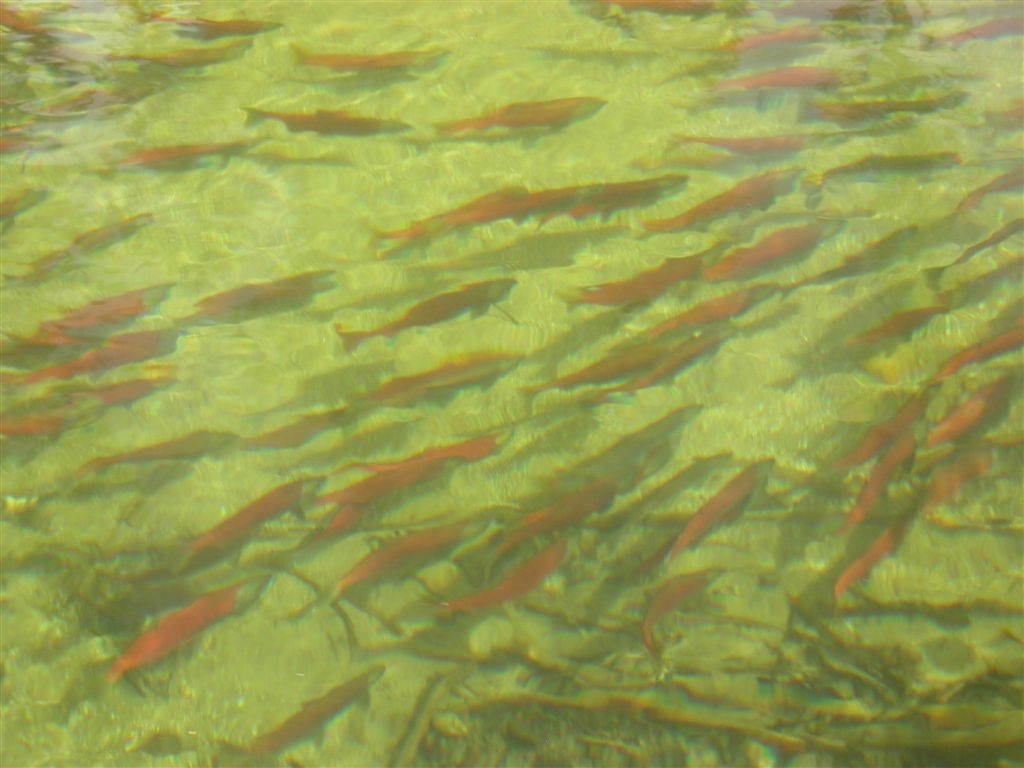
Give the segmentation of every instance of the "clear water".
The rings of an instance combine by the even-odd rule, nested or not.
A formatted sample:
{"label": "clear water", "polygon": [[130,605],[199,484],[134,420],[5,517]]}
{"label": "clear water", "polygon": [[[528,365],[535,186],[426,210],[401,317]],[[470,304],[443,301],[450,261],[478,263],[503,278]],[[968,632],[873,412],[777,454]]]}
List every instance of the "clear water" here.
{"label": "clear water", "polygon": [[[3,24],[2,293],[2,765],[1019,765],[1022,727],[1021,351],[1019,342],[932,381],[953,356],[1015,331],[1022,308],[1020,198],[1022,17],[1015,2],[729,2],[683,11],[555,0],[540,2],[5,3]],[[368,496],[353,527],[315,546],[303,545],[333,514],[316,499],[430,450],[494,435],[493,450],[436,464],[434,475]],[[155,623],[240,580],[248,580],[230,613],[186,640],[181,629],[156,631],[173,648],[108,683],[115,660]],[[363,559],[413,531],[465,521],[458,544],[410,557],[295,617]],[[579,97],[607,103],[560,126],[493,128],[447,136],[440,126],[516,104]],[[197,538],[277,486],[310,477],[302,503],[251,525],[212,559],[191,556]],[[336,333],[381,330],[424,301],[472,283],[502,278],[516,285],[469,308],[349,345]],[[586,287],[620,282],[714,247],[694,273],[627,307],[580,302]],[[250,120],[246,108],[297,115],[332,109],[409,125],[405,130],[355,136],[291,130],[280,119]],[[644,223],[669,219],[772,169],[792,176],[768,197],[658,233]],[[532,193],[577,188],[568,204],[519,217],[486,205],[475,223],[443,216],[484,195],[516,186]],[[308,53],[448,52],[404,71],[337,72],[301,62],[296,47]],[[664,336],[653,330],[686,310],[755,284],[768,284],[750,310]],[[894,457],[895,436],[859,463],[841,458],[915,396],[924,406],[899,432],[916,439],[909,457]],[[744,269],[716,265],[781,229],[816,226],[813,243]],[[317,288],[234,309],[209,296],[323,270]],[[51,322],[77,308],[147,287],[146,305],[101,323],[96,310],[57,343]],[[686,186],[593,209],[597,186],[685,173]],[[152,17],[262,20],[280,27],[205,41],[185,36],[206,28]],[[973,422],[950,442],[933,437],[948,411],[1007,376]],[[338,686],[380,667],[380,676],[288,733],[274,729]],[[755,85],[729,80],[796,66],[820,68],[824,84]],[[756,152],[677,138],[801,137],[803,146]],[[125,334],[165,329],[159,350],[92,366],[96,354],[123,355]],[[747,498],[730,507],[716,494],[746,468],[771,458]],[[461,613],[443,605],[505,581],[523,590]],[[592,364],[635,356],[634,366],[594,382],[554,384]],[[643,623],[672,577],[700,573],[698,587]],[[177,67],[143,58],[233,46],[221,62]],[[293,446],[271,431],[344,406],[348,416],[317,424]],[[392,383],[456,362],[470,367],[427,390]],[[888,530],[903,537],[841,590],[836,586]],[[136,152],[197,145],[196,162],[145,164]],[[717,342],[648,383],[644,378],[695,338]],[[919,317],[869,345],[851,343],[881,322],[912,309]],[[693,518],[725,510],[693,544],[664,556]],[[158,384],[137,399],[107,404],[106,386],[143,379]],[[199,432],[223,434],[153,458],[131,452]],[[931,503],[945,468],[971,465],[977,476]],[[879,490],[863,522],[842,530],[866,483]],[[863,268],[848,258],[909,226]],[[778,30],[791,37],[736,51],[729,44]],[[544,554],[564,545],[564,558],[540,584]],[[137,225],[103,238],[86,233],[137,217]],[[426,220],[428,235],[405,242],[393,234]],[[596,486],[611,495],[590,510],[580,499]],[[970,195],[1009,173],[1006,188]]]}

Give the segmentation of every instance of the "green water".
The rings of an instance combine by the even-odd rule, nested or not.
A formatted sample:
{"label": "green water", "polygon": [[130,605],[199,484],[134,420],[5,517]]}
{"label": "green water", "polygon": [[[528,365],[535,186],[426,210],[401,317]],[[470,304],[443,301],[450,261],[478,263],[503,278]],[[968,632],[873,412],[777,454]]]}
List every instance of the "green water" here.
{"label": "green water", "polygon": [[[0,234],[2,576],[0,765],[856,766],[1017,765],[1024,761],[1020,343],[931,382],[952,356],[1014,331],[1023,298],[1020,180],[965,204],[972,192],[1021,167],[1022,21],[1015,2],[728,2],[680,13],[548,0],[541,2],[10,3],[4,5],[0,201],[26,196]],[[493,435],[493,451],[447,461],[431,476],[368,500],[355,526],[316,547],[300,547],[333,513],[313,500],[424,452]],[[109,670],[142,632],[213,591],[249,578],[242,602],[188,642],[108,683]],[[413,531],[465,521],[458,544],[416,557],[295,618],[370,553]],[[839,466],[864,435],[920,395],[924,409],[900,431],[916,439],[851,532],[842,523],[895,441],[850,466]],[[576,97],[607,102],[563,126],[444,136],[437,126],[518,104]],[[210,563],[187,559],[197,538],[279,485],[309,477],[301,503],[250,526]],[[516,285],[469,311],[346,346],[336,331],[373,331],[456,287],[500,278]],[[436,218],[494,191],[576,188],[570,208],[456,225]],[[610,308],[577,300],[588,286],[619,282],[717,246],[695,272],[647,301]],[[94,302],[150,287],[149,304],[56,345],[26,344],[60,316]],[[794,175],[768,199],[661,234],[647,229],[773,169]],[[404,130],[357,137],[291,130],[279,120],[247,121],[246,108],[294,115],[332,109],[409,125]],[[784,228],[820,225],[812,246],[717,282],[710,266]],[[295,47],[311,53],[448,52],[404,72],[339,73],[299,62]],[[769,458],[747,498],[679,553],[662,555],[708,502],[745,469]],[[481,591],[562,545],[565,556],[537,587],[463,614],[442,606]],[[311,702],[378,666],[384,673],[334,711],[264,751],[259,740]],[[663,337],[652,330],[689,309],[761,282],[770,285],[748,311]],[[232,311],[205,298],[322,270],[321,289]],[[509,359],[467,380],[388,400],[373,394],[401,378],[495,356]],[[685,173],[689,179],[657,197],[587,212],[597,186]],[[1009,375],[979,424],[950,442],[926,443],[950,410]],[[167,329],[164,347],[120,365],[74,363],[124,334]],[[821,68],[839,77],[834,85],[725,89],[723,81],[793,66]],[[253,19],[281,25],[262,32],[202,41],[171,19]],[[92,463],[202,431],[221,434],[175,459]],[[345,405],[349,412],[291,444],[257,449],[255,437]],[[126,161],[145,149],[252,142],[159,168]],[[750,154],[677,138],[803,137],[802,148]],[[557,379],[655,345],[636,369],[593,383],[553,385]],[[902,526],[900,543],[835,598],[837,580],[892,526]],[[644,643],[644,617],[671,577],[702,573],[702,583],[648,625],[653,642]],[[959,494],[929,505],[941,469],[961,459],[984,465]],[[917,324],[869,346],[849,341],[899,312],[931,308]],[[631,385],[695,338],[720,342],[645,386]],[[233,45],[221,63],[173,67],[141,58]],[[917,227],[865,266],[819,278],[904,227]],[[799,29],[808,39],[733,52],[728,45],[765,32]],[[152,391],[129,402],[104,403],[104,386],[159,379]],[[888,101],[858,119],[826,120],[818,110]],[[953,36],[997,18],[1009,29],[964,42]],[[138,227],[98,241],[84,234],[137,216]],[[387,235],[429,220],[430,235],[407,243]],[[571,514],[594,486],[611,501]],[[941,271],[1005,226],[1007,234]]]}

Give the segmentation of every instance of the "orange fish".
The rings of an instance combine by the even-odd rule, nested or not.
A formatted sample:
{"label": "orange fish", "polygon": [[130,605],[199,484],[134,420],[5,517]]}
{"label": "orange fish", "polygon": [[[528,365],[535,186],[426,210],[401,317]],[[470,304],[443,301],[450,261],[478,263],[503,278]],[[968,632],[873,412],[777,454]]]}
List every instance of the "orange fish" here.
{"label": "orange fish", "polygon": [[447,525],[437,526],[414,531],[385,544],[365,556],[340,580],[335,584],[330,594],[330,602],[335,601],[348,589],[358,584],[381,578],[396,569],[409,566],[409,561],[428,555],[432,555],[454,546],[461,540],[466,528],[466,522],[460,522]]}
{"label": "orange fish", "polygon": [[716,297],[691,308],[676,316],[664,321],[649,331],[648,335],[654,338],[677,329],[689,326],[696,326],[736,317],[777,292],[779,288],[773,284],[757,284],[720,297]]}
{"label": "orange fish", "polygon": [[992,19],[977,26],[938,39],[939,43],[956,47],[973,40],[982,39],[994,39],[1006,36],[1019,36],[1024,34],[1024,20],[1020,16]]}
{"label": "orange fish", "polygon": [[703,272],[704,279],[711,282],[739,279],[761,271],[778,268],[778,262],[786,258],[795,258],[816,247],[826,231],[825,225],[817,221],[806,225],[792,227],[774,231],[753,245],[733,251]]}
{"label": "orange fish", "polygon": [[479,132],[497,128],[514,129],[561,128],[594,115],[607,103],[602,99],[579,97],[537,102],[526,102],[510,104],[492,113],[439,125],[438,130],[444,135],[455,135],[473,131]]}
{"label": "orange fish", "polygon": [[101,471],[116,464],[173,460],[194,459],[222,449],[237,440],[237,434],[214,432],[200,430],[187,435],[120,454],[93,459],[83,464],[79,470],[80,474],[88,472]]}
{"label": "orange fish", "polygon": [[897,113],[909,113],[928,114],[942,109],[955,107],[964,102],[968,96],[967,92],[957,91],[936,97],[907,100],[884,99],[884,100],[858,101],[815,102],[814,109],[819,116],[830,121],[842,123],[854,123],[866,120],[886,118]]}
{"label": "orange fish", "polygon": [[496,279],[475,283],[465,284],[453,290],[430,298],[414,306],[399,318],[377,329],[361,332],[343,331],[339,325],[335,323],[335,331],[344,339],[347,350],[352,351],[364,340],[378,336],[391,336],[404,329],[426,326],[456,317],[466,312],[480,313],[493,304],[501,301],[518,282],[513,279]]}
{"label": "orange fish", "polygon": [[337,71],[353,73],[399,71],[415,68],[423,68],[435,65],[450,52],[442,49],[435,49],[416,51],[402,51],[379,54],[346,54],[312,53],[306,51],[298,46],[293,47],[299,62],[305,65],[321,67]]}
{"label": "orange fish", "polygon": [[456,458],[466,461],[477,461],[493,454],[497,446],[497,435],[490,434],[461,442],[432,448],[416,456],[395,462],[375,463],[363,465],[366,469],[376,473],[408,468],[412,466],[430,465]]}
{"label": "orange fish", "polygon": [[893,552],[899,546],[910,519],[906,518],[891,524],[868,548],[865,552],[858,557],[840,574],[833,588],[834,599],[838,602],[842,596],[852,584],[868,575],[872,568],[885,557]]}
{"label": "orange fish", "polygon": [[160,12],[155,12],[148,15],[148,21],[157,22],[172,23],[181,28],[176,32],[181,36],[208,41],[225,37],[250,36],[279,28],[283,25],[278,23],[243,19],[218,20],[175,18]]}
{"label": "orange fish", "polygon": [[728,522],[740,514],[757,489],[762,485],[768,472],[775,462],[771,458],[750,465],[732,478],[710,499],[701,508],[689,521],[666,555],[665,562],[669,562],[684,550],[703,539],[715,526]]}
{"label": "orange fish", "polygon": [[224,62],[239,57],[251,46],[252,41],[246,39],[232,42],[219,47],[210,47],[194,49],[183,49],[162,54],[144,55],[134,54],[108,57],[115,61],[132,61],[143,64],[152,64],[177,68],[185,68],[198,67]]}
{"label": "orange fish", "polygon": [[777,196],[785,191],[792,183],[795,177],[793,171],[774,171],[744,180],[731,189],[704,202],[672,218],[661,220],[644,221],[644,226],[649,231],[673,231],[685,228],[698,221],[705,222],[726,214],[752,208],[763,208],[772,204]]}
{"label": "orange fish", "polygon": [[679,137],[674,138],[677,143],[700,143],[720,148],[737,154],[765,154],[800,151],[806,144],[807,138],[798,135],[786,136],[742,137],[729,138],[701,136]]}
{"label": "orange fish", "polygon": [[634,392],[654,385],[677,374],[681,369],[698,358],[716,349],[729,335],[727,327],[710,328],[683,341],[672,340],[665,346],[663,357],[647,370],[639,372],[633,377],[623,383],[602,391],[602,399],[615,392]]}
{"label": "orange fish", "polygon": [[69,420],[69,411],[63,408],[46,411],[33,412],[16,415],[5,415],[0,418],[0,435],[11,437],[18,437],[52,435],[61,431],[67,424]]}
{"label": "orange fish", "polygon": [[701,253],[685,257],[668,258],[658,267],[625,280],[587,287],[582,290],[575,301],[581,303],[596,304],[606,306],[625,306],[642,303],[655,299],[672,288],[674,284],[691,277],[699,270],[706,255],[716,249],[713,247]]}
{"label": "orange fish", "polygon": [[617,492],[614,484],[606,477],[599,477],[547,507],[524,517],[507,533],[497,552],[499,556],[506,553],[523,542],[540,535],[566,527],[587,516],[601,511],[611,505]]}
{"label": "orange fish", "polygon": [[670,579],[663,584],[652,599],[643,619],[642,628],[642,636],[644,644],[653,657],[658,655],[658,648],[654,636],[655,625],[659,619],[670,612],[679,602],[692,593],[705,587],[709,580],[712,571],[702,571],[697,573],[681,574]]}
{"label": "orange fish", "polygon": [[543,584],[547,577],[560,567],[566,553],[567,543],[566,538],[561,538],[550,547],[509,570],[497,584],[482,591],[451,601],[440,603],[453,612],[462,612],[473,611],[491,607],[525,596]]}
{"label": "orange fish", "polygon": [[719,81],[712,89],[717,92],[743,90],[754,90],[778,88],[823,87],[843,84],[848,78],[837,70],[808,66],[796,66]]}
{"label": "orange fish", "polygon": [[250,578],[204,595],[190,605],[162,616],[149,630],[140,635],[114,663],[107,674],[107,680],[111,683],[117,682],[126,672],[149,665],[166,657],[204,630],[237,610],[245,608],[257,599],[269,582],[269,578]]}
{"label": "orange fish", "polygon": [[926,321],[936,315],[946,312],[949,308],[950,297],[947,293],[936,297],[937,302],[931,305],[897,312],[865,332],[846,339],[844,346],[848,348],[876,344],[887,340],[907,338]]}
{"label": "orange fish", "polygon": [[127,364],[144,361],[152,358],[169,354],[175,350],[178,331],[171,329],[133,332],[112,336],[105,340],[102,346],[88,351],[81,356],[68,362],[35,371],[21,377],[21,381],[31,384],[50,379],[66,379],[85,373],[97,373]]}
{"label": "orange fish", "polygon": [[268,119],[280,121],[292,132],[313,132],[325,135],[365,136],[404,131],[412,128],[407,124],[397,121],[362,116],[343,110],[318,110],[313,113],[285,113],[266,111],[253,108],[244,108],[248,115],[247,126]]}
{"label": "orange fish", "polygon": [[391,379],[374,392],[365,395],[368,399],[396,406],[410,405],[417,400],[439,393],[455,395],[455,388],[485,384],[508,372],[518,364],[518,358],[506,356],[484,354],[448,362],[434,369],[417,374]]}
{"label": "orange fish", "polygon": [[1018,316],[1017,323],[1008,331],[954,355],[937,371],[931,381],[935,382],[942,381],[968,365],[997,357],[1024,346],[1024,316]]}
{"label": "orange fish", "polygon": [[912,433],[905,431],[899,434],[885,453],[881,455],[871,470],[853,506],[846,514],[846,520],[840,531],[841,535],[847,533],[866,519],[870,511],[878,501],[889,482],[893,473],[901,466],[913,460],[916,452],[917,443]]}
{"label": "orange fish", "polygon": [[544,216],[542,222],[561,215],[567,215],[576,220],[596,215],[607,216],[627,208],[646,206],[657,202],[664,196],[676,193],[686,185],[689,177],[684,174],[666,174],[661,176],[633,181],[592,184],[564,190],[566,192],[574,191],[576,198],[573,205],[566,210],[555,210]]}
{"label": "orange fish", "polygon": [[815,41],[822,38],[822,28],[811,25],[801,25],[752,35],[724,45],[721,50],[736,53],[743,53],[765,47]]}
{"label": "orange fish", "polygon": [[186,557],[184,568],[190,568],[198,562],[208,561],[235,547],[253,528],[294,508],[300,507],[322,482],[322,478],[303,478],[283,484],[264,494],[189,543],[185,550]]}
{"label": "orange fish", "polygon": [[197,310],[194,314],[183,319],[182,323],[207,322],[239,322],[268,314],[296,309],[309,303],[316,294],[333,288],[333,281],[327,278],[333,274],[333,270],[320,270],[302,273],[277,280],[261,283],[249,283],[203,299],[196,303]]}
{"label": "orange fish", "polygon": [[102,334],[110,328],[125,321],[134,319],[151,310],[165,299],[171,285],[167,283],[134,290],[111,297],[95,301],[70,311],[58,319],[42,323],[34,335],[25,340],[26,344],[40,346],[68,346],[75,345]]}
{"label": "orange fish", "polygon": [[168,386],[177,380],[172,376],[162,376],[158,377],[128,380],[95,388],[76,391],[72,396],[78,399],[89,397],[95,397],[107,406],[128,404],[157,390]]}
{"label": "orange fish", "polygon": [[871,428],[854,448],[835,462],[836,469],[846,469],[864,463],[902,434],[906,433],[917,419],[923,415],[930,399],[930,388],[911,398],[889,419]]}
{"label": "orange fish", "polygon": [[124,168],[140,167],[145,168],[167,170],[173,169],[182,170],[194,169],[214,157],[219,157],[225,161],[232,156],[239,154],[254,146],[257,142],[250,140],[198,145],[188,145],[161,147],[140,151],[129,156],[119,163],[119,167]]}
{"label": "orange fish", "polygon": [[1013,375],[1007,375],[981,388],[964,401],[955,407],[938,423],[933,426],[926,440],[926,448],[932,448],[946,442],[951,442],[981,427],[988,421],[1004,410],[1013,391],[1019,387]]}
{"label": "orange fish", "polygon": [[316,732],[321,730],[336,717],[383,675],[384,666],[376,666],[371,668],[343,684],[334,688],[319,698],[307,701],[302,706],[300,710],[269,732],[257,737],[245,751],[252,755],[274,755],[293,743],[308,738]]}

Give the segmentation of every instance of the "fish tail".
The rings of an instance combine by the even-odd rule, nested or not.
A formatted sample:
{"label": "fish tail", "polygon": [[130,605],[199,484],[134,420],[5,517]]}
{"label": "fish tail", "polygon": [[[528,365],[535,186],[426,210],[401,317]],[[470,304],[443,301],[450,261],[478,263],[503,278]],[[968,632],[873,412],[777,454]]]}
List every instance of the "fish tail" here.
{"label": "fish tail", "polygon": [[363,332],[347,332],[343,330],[340,324],[334,323],[334,330],[342,340],[344,345],[345,351],[351,353],[364,341],[371,335]]}

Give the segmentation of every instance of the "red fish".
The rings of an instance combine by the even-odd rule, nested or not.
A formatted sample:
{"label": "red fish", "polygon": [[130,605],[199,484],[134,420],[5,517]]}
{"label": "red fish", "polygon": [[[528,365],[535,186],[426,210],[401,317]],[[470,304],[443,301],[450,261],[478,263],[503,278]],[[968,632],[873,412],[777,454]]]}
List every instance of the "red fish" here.
{"label": "red fish", "polygon": [[919,232],[919,225],[909,225],[895,230],[851,254],[844,256],[838,265],[824,272],[800,282],[795,285],[823,284],[841,278],[862,275],[878,268],[891,260],[894,254],[906,248],[908,244]]}
{"label": "red fish", "polygon": [[831,168],[808,179],[813,184],[819,186],[836,177],[865,174],[872,176],[888,173],[922,173],[928,170],[946,168],[953,165],[958,165],[962,162],[959,154],[954,152],[936,152],[921,154],[905,155],[871,154],[850,163]]}
{"label": "red fish", "polygon": [[794,258],[803,254],[817,246],[826,230],[825,225],[816,221],[803,226],[797,226],[774,231],[752,246],[733,251],[716,263],[703,271],[704,279],[711,282],[739,279],[767,269],[777,268],[779,261],[785,258]]}
{"label": "red fish", "polygon": [[862,488],[854,505],[846,514],[846,520],[840,531],[841,535],[847,533],[866,519],[870,511],[878,501],[889,482],[893,473],[901,466],[914,459],[917,443],[913,435],[908,431],[900,434],[885,453],[881,455],[871,470]]}
{"label": "red fish", "polygon": [[251,578],[206,594],[188,606],[164,615],[147,631],[137,638],[115,662],[107,674],[107,680],[111,683],[117,682],[126,672],[149,665],[166,657],[204,630],[237,610],[253,603],[268,583],[268,578]]}
{"label": "red fish", "polygon": [[66,426],[69,420],[69,410],[62,408],[52,410],[33,412],[16,415],[7,415],[0,417],[0,435],[11,437],[39,436],[57,434]]}
{"label": "red fish", "polygon": [[93,459],[87,462],[79,469],[79,473],[99,471],[116,464],[172,460],[193,459],[221,449],[237,440],[238,435],[201,430],[173,439],[120,454]]}
{"label": "red fish", "polygon": [[897,312],[865,332],[849,338],[844,342],[844,346],[848,348],[874,344],[889,340],[906,338],[931,317],[946,312],[949,308],[950,295],[944,294],[937,297],[937,302],[931,305]]}
{"label": "red fish", "polygon": [[909,520],[904,519],[894,523],[885,529],[881,535],[871,544],[865,552],[858,557],[840,574],[833,588],[834,599],[838,602],[842,596],[852,584],[868,575],[872,568],[885,557],[895,551],[901,542]]}
{"label": "red fish", "polygon": [[362,466],[375,473],[384,472],[389,472],[414,466],[431,465],[457,458],[467,461],[477,461],[493,454],[497,446],[497,435],[491,434],[457,443],[432,448],[413,457],[395,462],[375,463]]}
{"label": "red fish", "polygon": [[21,381],[29,384],[52,379],[66,379],[85,373],[97,373],[127,364],[142,361],[169,354],[175,350],[178,331],[171,329],[125,333],[108,338],[101,347],[90,350],[77,359],[32,372],[22,377]]}
{"label": "red fish", "polygon": [[656,298],[672,288],[675,283],[690,278],[699,270],[705,256],[716,248],[712,248],[695,255],[667,259],[658,267],[625,280],[583,288],[575,302],[612,306],[624,306],[647,302]]}
{"label": "red fish", "polygon": [[325,135],[365,136],[404,131],[412,128],[408,124],[392,120],[361,116],[345,110],[318,110],[313,113],[285,113],[266,111],[253,108],[244,108],[248,115],[247,125],[256,123],[266,119],[272,119],[281,122],[292,132],[313,132]]}
{"label": "red fish", "polygon": [[994,39],[1006,36],[1019,36],[1024,34],[1024,20],[1020,16],[992,19],[972,28],[940,38],[938,42],[951,46],[958,47],[964,43],[979,39]]}
{"label": "red fish", "polygon": [[130,291],[108,298],[98,300],[68,312],[59,319],[42,323],[36,333],[24,341],[30,345],[59,347],[80,344],[85,340],[100,335],[117,324],[136,318],[149,311],[162,302],[166,297],[171,284],[163,284]]}
{"label": "red fish", "polygon": [[711,198],[676,216],[668,219],[645,221],[644,226],[649,231],[673,231],[685,228],[698,221],[705,222],[726,214],[752,208],[763,208],[771,204],[793,181],[795,175],[790,171],[779,171],[771,172],[742,181],[730,190]]}
{"label": "red fish", "polygon": [[779,290],[775,284],[758,284],[706,301],[662,322],[649,331],[648,335],[654,338],[686,326],[696,326],[736,317]]}
{"label": "red fish", "polygon": [[305,305],[318,293],[330,290],[334,282],[327,277],[334,274],[332,270],[320,270],[302,273],[277,280],[261,283],[249,283],[203,299],[196,304],[197,309],[194,314],[183,319],[183,323],[215,321],[224,322],[239,322],[258,316],[285,310],[291,310]]}
{"label": "red fish", "polygon": [[212,40],[226,37],[245,36],[250,36],[280,28],[282,25],[278,23],[243,19],[218,20],[175,18],[160,12],[149,13],[148,21],[170,23],[180,27],[177,33],[182,36],[203,40]]}
{"label": "red fish", "polygon": [[546,578],[560,566],[566,553],[567,543],[566,538],[561,538],[550,547],[509,570],[497,584],[480,592],[474,593],[452,601],[442,602],[443,606],[454,612],[462,612],[473,611],[491,607],[525,596],[543,584]]}
{"label": "red fish", "polygon": [[309,737],[315,732],[322,729],[345,709],[384,674],[384,666],[377,666],[372,668],[341,685],[334,688],[319,698],[307,701],[302,706],[300,710],[269,732],[255,738],[246,751],[253,755],[274,755],[293,743]]}
{"label": "red fish", "polygon": [[321,482],[320,478],[304,478],[286,483],[277,487],[258,498],[195,539],[187,545],[185,568],[191,567],[197,562],[233,548],[255,527],[294,508],[299,507]]}
{"label": "red fish", "polygon": [[871,428],[854,448],[835,462],[836,469],[846,469],[864,463],[902,434],[906,433],[917,419],[923,415],[930,399],[930,388],[911,398],[889,419]]}
{"label": "red fish", "polygon": [[343,331],[339,325],[335,324],[335,330],[345,341],[346,349],[351,350],[357,347],[364,340],[378,336],[391,336],[404,329],[426,326],[456,317],[466,312],[480,312],[503,299],[517,283],[515,279],[497,279],[462,285],[456,289],[430,298],[414,306],[399,318],[377,329],[361,332]]}
{"label": "red fish", "polygon": [[540,535],[566,527],[583,518],[607,508],[613,501],[617,492],[615,485],[607,477],[601,477],[545,508],[524,517],[508,532],[497,551],[498,556],[506,553],[523,542]]}
{"label": "red fish", "polygon": [[140,229],[153,221],[154,217],[148,213],[141,213],[112,224],[82,233],[76,237],[68,247],[54,252],[32,263],[29,273],[20,277],[20,279],[33,280],[38,279],[65,261],[83,256],[122,241],[134,234]]}
{"label": "red fish", "polygon": [[682,532],[672,545],[664,561],[669,562],[684,550],[700,541],[716,526],[731,520],[740,514],[754,493],[763,482],[774,461],[770,459],[749,465],[724,485],[712,498],[707,501],[689,521]]}
{"label": "red fish", "polygon": [[453,524],[432,527],[408,533],[384,545],[365,556],[340,580],[336,583],[330,595],[330,601],[335,601],[347,590],[355,585],[380,578],[397,568],[408,567],[409,560],[436,553],[454,546],[463,536],[466,526],[465,521]]}
{"label": "red fish", "polygon": [[822,28],[810,25],[801,25],[756,34],[734,41],[723,46],[721,50],[737,53],[742,53],[765,47],[815,41],[822,38]]}
{"label": "red fish", "polygon": [[1024,316],[1019,316],[1016,324],[1008,331],[954,355],[938,370],[931,381],[935,382],[941,381],[956,373],[968,365],[997,357],[1024,346]]}
{"label": "red fish", "polygon": [[716,349],[729,335],[727,327],[710,328],[683,341],[671,340],[671,343],[665,345],[663,357],[647,370],[643,371],[621,384],[602,391],[602,399],[614,392],[634,392],[654,385],[677,374],[681,369],[698,358]]}
{"label": "red fish", "polygon": [[298,46],[292,46],[298,59],[304,65],[321,67],[341,72],[356,73],[398,71],[432,66],[449,54],[447,50],[435,49],[416,51],[401,51],[378,54],[347,54],[313,53],[308,52]]}
{"label": "red fish", "polygon": [[135,54],[108,57],[115,61],[132,61],[143,64],[150,64],[178,68],[200,67],[223,62],[239,57],[251,46],[252,42],[247,39],[232,42],[219,47],[210,47],[194,49],[184,49],[161,54],[145,55]]}
{"label": "red fish", "polygon": [[717,92],[741,90],[754,90],[776,88],[823,87],[843,84],[847,78],[839,71],[825,68],[808,66],[796,66],[724,80],[717,83],[712,89]]}
{"label": "red fish", "polygon": [[1007,375],[981,388],[964,401],[955,407],[938,423],[933,426],[926,440],[926,448],[932,448],[946,442],[952,442],[978,428],[987,420],[1004,409],[1011,394],[1017,385],[1012,375]]}
{"label": "red fish", "polygon": [[745,154],[757,154],[791,152],[802,150],[807,142],[806,137],[795,135],[785,136],[741,137],[728,138],[724,137],[693,136],[689,137],[676,137],[675,142],[680,143],[701,143],[727,150],[734,153]]}
{"label": "red fish", "polygon": [[214,157],[225,159],[243,152],[255,145],[256,141],[248,140],[240,141],[194,145],[169,146],[143,150],[127,157],[118,164],[122,168],[139,167],[153,169],[174,169],[185,170],[198,167],[204,162]]}
{"label": "red fish", "polygon": [[683,599],[694,592],[702,589],[707,585],[711,572],[706,570],[698,573],[682,574],[674,577],[665,582],[652,599],[643,620],[642,627],[642,635],[644,644],[653,657],[658,655],[658,647],[655,641],[654,634],[655,625],[659,619],[670,612]]}
{"label": "red fish", "polygon": [[512,103],[492,113],[448,123],[438,126],[439,131],[446,135],[454,135],[474,131],[478,132],[496,128],[514,129],[561,128],[594,115],[607,103],[601,99],[581,97],[559,99],[551,101]]}
{"label": "red fish", "polygon": [[639,343],[633,342],[613,349],[610,353],[589,366],[546,383],[527,388],[527,391],[541,391],[547,389],[568,389],[583,385],[604,383],[643,373],[659,362],[665,354],[667,348],[664,343]]}
{"label": "red fish", "polygon": [[20,193],[9,196],[0,201],[0,221],[6,222],[21,213],[37,205],[48,197],[49,191],[45,189],[28,189]]}
{"label": "red fish", "polygon": [[513,357],[483,354],[479,356],[460,359],[446,363],[437,368],[413,375],[395,378],[386,382],[376,391],[365,395],[368,399],[397,406],[410,404],[421,398],[427,397],[440,390],[454,394],[453,388],[475,385],[480,385],[497,378],[517,365],[518,359]]}

